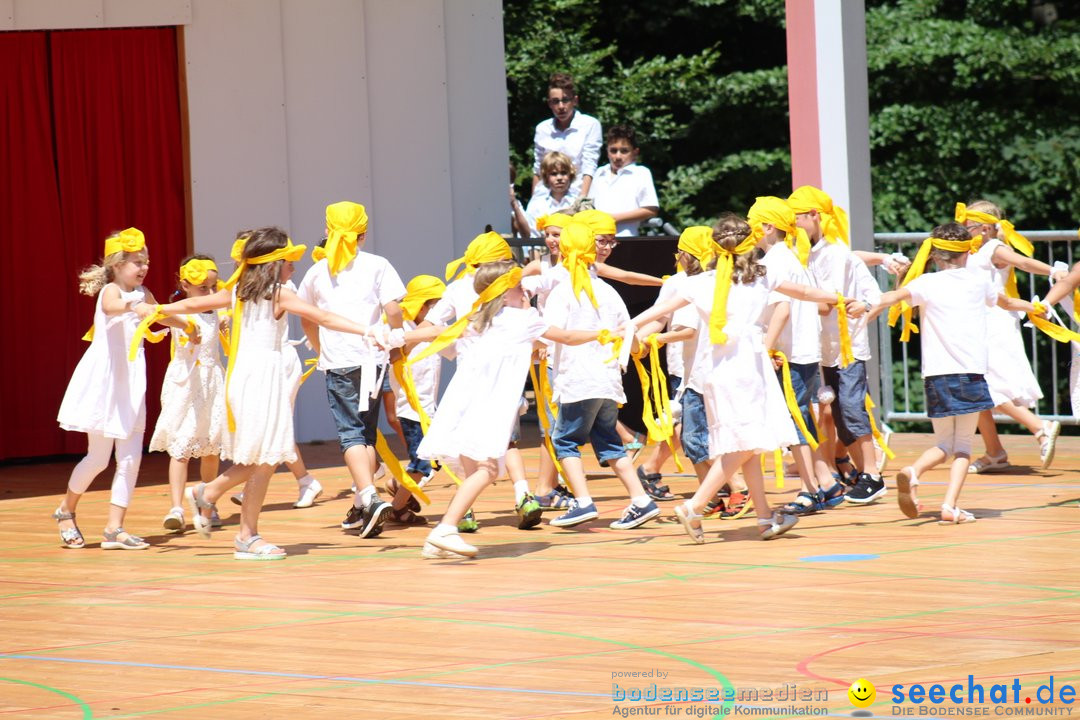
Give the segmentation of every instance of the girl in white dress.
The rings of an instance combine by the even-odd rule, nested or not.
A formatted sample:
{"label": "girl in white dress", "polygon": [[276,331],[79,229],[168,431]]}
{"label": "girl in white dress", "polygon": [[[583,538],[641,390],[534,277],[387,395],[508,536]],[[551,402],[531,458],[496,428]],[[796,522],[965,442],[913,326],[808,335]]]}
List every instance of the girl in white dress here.
{"label": "girl in white dress", "polygon": [[[62,429],[87,433],[88,453],[72,471],[65,498],[53,515],[58,524],[62,542],[66,548],[82,548],[86,543],[75,521],[77,504],[91,483],[107,466],[115,444],[116,467],[102,549],[144,549],[150,546],[140,538],[125,531],[122,525],[134,489],[141,460],[146,410],[145,405],[146,375],[144,351],[140,341],[131,355],[130,347],[140,320],[153,312],[154,296],[142,286],[149,263],[143,232],[131,228],[106,239],[103,264],[90,267],[80,274],[80,293],[97,297],[90,345],[73,372],[58,414],[58,421]],[[183,327],[183,321],[170,320],[163,323]]]}
{"label": "girl in white dress", "polygon": [[[164,529],[181,533],[185,527],[183,503],[189,458],[200,458],[200,475],[203,482],[210,482],[218,473],[219,457],[225,420],[224,399],[224,374],[220,363],[219,326],[218,312],[210,311],[189,315],[184,318],[196,332],[191,335],[180,329],[172,329],[172,358],[166,371],[161,390],[161,411],[148,449],[167,452],[170,457],[168,476],[170,488],[171,508],[163,520]],[[213,259],[206,255],[193,255],[182,261],[179,274],[180,293],[187,297],[202,297],[215,292],[219,274]]]}
{"label": "girl in white dress", "polygon": [[747,224],[743,222],[716,235],[717,269],[687,279],[678,289],[678,296],[657,305],[633,320],[637,327],[663,317],[686,305],[694,306],[710,334],[698,342],[711,342],[711,351],[698,359],[711,365],[703,392],[709,429],[709,453],[712,463],[704,480],[692,498],[674,510],[689,536],[697,543],[703,543],[702,512],[720,488],[740,469],[749,487],[762,539],[770,539],[790,529],[797,521],[796,515],[773,514],[768,505],[758,455],[798,443],[797,435],[765,347],[759,320],[773,290],[797,299],[836,305],[837,296],[809,286],[783,281],[767,275],[765,267],[752,258],[756,240]]}
{"label": "girl in white dress", "polygon": [[[1017,314],[999,307],[990,308],[987,320],[989,363],[985,378],[995,405],[993,410],[980,413],[978,429],[983,438],[986,454],[971,464],[968,471],[974,473],[1005,469],[1009,465],[1007,454],[998,437],[993,412],[1001,412],[1011,417],[1033,433],[1040,446],[1042,467],[1048,467],[1052,461],[1057,437],[1060,432],[1060,422],[1044,422],[1030,410],[1043,395],[1026,354]],[[973,237],[982,236],[981,245],[968,261],[967,270],[989,277],[997,291],[1013,298],[1018,298],[1015,277],[1015,269],[1042,275],[1051,275],[1053,269],[1048,265],[1031,257],[1033,249],[1029,241],[1014,230],[999,207],[988,201],[980,200],[968,205],[957,203],[955,219],[966,226]]]}
{"label": "girl in white dress", "polygon": [[[234,558],[245,560],[283,560],[286,551],[262,539],[258,533],[258,520],[271,475],[279,463],[296,461],[293,427],[293,397],[301,374],[297,354],[286,342],[287,312],[337,331],[368,335],[371,329],[304,302],[285,285],[294,272],[293,263],[303,256],[306,247],[294,245],[282,229],[270,227],[242,233],[238,241],[243,243],[240,265],[222,290],[206,296],[194,297],[157,308],[163,316],[201,312],[234,306],[228,368],[225,383],[225,398],[228,426],[222,442],[222,456],[235,464],[209,483],[201,483],[186,491],[195,527],[203,537],[209,537],[211,505],[235,486],[245,483],[239,532],[235,539]],[[403,344],[403,332],[392,338],[381,338],[385,344]]]}
{"label": "girl in white dress", "polygon": [[528,303],[520,286],[522,271],[512,260],[485,263],[475,273],[474,288],[479,295],[471,311],[438,337],[426,350],[411,357],[409,363],[416,363],[457,339],[458,366],[416,454],[422,458],[457,462],[467,474],[451,501],[440,523],[429,533],[422,555],[429,558],[475,556],[478,549],[464,542],[458,532],[458,523],[483,490],[499,475],[518,413],[521,393],[537,341],[542,338],[566,344],[583,344],[597,339],[597,331],[570,331],[547,325]]}

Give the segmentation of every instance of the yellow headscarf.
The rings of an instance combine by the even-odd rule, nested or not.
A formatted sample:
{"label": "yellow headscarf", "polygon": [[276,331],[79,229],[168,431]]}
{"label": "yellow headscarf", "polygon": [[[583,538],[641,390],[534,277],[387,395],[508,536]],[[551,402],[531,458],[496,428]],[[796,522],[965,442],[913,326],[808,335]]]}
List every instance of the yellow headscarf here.
{"label": "yellow headscarf", "polygon": [[795,190],[789,197],[787,201],[795,213],[800,214],[816,210],[821,217],[822,238],[829,242],[834,242],[838,239],[850,246],[850,226],[847,213],[841,208],[834,205],[830,196],[820,189],[809,185],[804,185]]}
{"label": "yellow headscarf", "polygon": [[536,230],[543,231],[547,226],[564,227],[575,218],[571,216],[563,213],[554,213],[548,215],[542,216],[536,220]]}
{"label": "yellow headscarf", "polygon": [[[1004,218],[999,219],[990,214],[982,212],[969,210],[964,203],[957,202],[954,215],[955,221],[961,224],[968,221],[997,226],[1001,232],[1004,242],[1019,252],[1029,257],[1033,256],[1034,246],[1029,240],[1015,230],[1013,224]],[[1005,284],[1005,294],[1013,298],[1019,298],[1014,266],[1010,266],[1008,277]]]}
{"label": "yellow headscarf", "polygon": [[311,255],[312,261],[316,263],[326,258],[327,256],[325,247],[321,246],[316,246],[312,248]]}
{"label": "yellow headscarf", "polygon": [[727,336],[724,332],[727,320],[726,310],[727,300],[731,287],[734,261],[734,257],[748,253],[755,248],[757,241],[752,232],[733,249],[729,251],[717,244],[718,252],[716,270],[716,282],[714,292],[714,299],[709,321],[710,340],[712,344],[726,344]]}
{"label": "yellow headscarf", "polygon": [[703,270],[716,258],[718,248],[713,238],[712,228],[705,226],[692,226],[683,230],[678,240],[678,250],[685,252],[697,259]]}
{"label": "yellow headscarf", "polygon": [[574,221],[563,227],[560,239],[560,263],[568,270],[571,280],[573,297],[578,300],[583,290],[595,307],[599,307],[593,293],[589,267],[596,261],[596,248],[594,232],[588,225],[578,222],[575,215]]}
{"label": "yellow headscarf", "polygon": [[202,285],[207,279],[209,272],[219,272],[214,260],[193,258],[180,267],[179,274],[180,279],[187,282],[192,285],[197,286]]}
{"label": "yellow headscarf", "polygon": [[502,236],[494,232],[486,232],[473,239],[468,246],[463,257],[457,259],[449,263],[446,267],[445,277],[447,282],[451,281],[457,274],[464,264],[467,275],[475,272],[475,266],[484,263],[512,259],[513,255],[510,247]]}
{"label": "yellow headscarf", "polygon": [[755,202],[748,212],[748,221],[756,238],[760,240],[763,235],[763,224],[770,224],[785,233],[785,242],[794,252],[803,266],[807,266],[811,248],[809,238],[803,228],[796,226],[796,213],[786,201],[781,198],[772,196],[757,197]]}
{"label": "yellow headscarf", "polygon": [[[971,240],[947,240],[928,236],[922,243],[913,261],[899,287],[904,287],[916,278],[923,274],[932,248],[951,252],[974,252],[978,249]],[[889,311],[889,325],[894,327],[898,318],[902,316],[905,320],[901,336],[901,342],[907,342],[912,332],[918,333],[918,329],[912,321],[912,306],[904,300],[898,305],[891,307]]]}
{"label": "yellow headscarf", "polygon": [[105,239],[104,257],[108,257],[119,252],[137,252],[142,250],[146,247],[145,238],[143,232],[133,227],[131,227]]}
{"label": "yellow headscarf", "polygon": [[351,263],[358,253],[358,237],[366,232],[369,218],[363,205],[348,201],[343,201],[326,206],[327,241],[325,247],[325,254],[328,261],[328,268],[331,275],[335,275]]}
{"label": "yellow headscarf", "polygon": [[418,275],[410,280],[406,286],[406,295],[400,303],[403,316],[406,320],[413,322],[423,305],[429,300],[441,298],[446,287],[442,280],[434,276],[428,275]]}
{"label": "yellow headscarf", "polygon": [[588,225],[592,230],[595,235],[614,235],[617,233],[615,219],[609,214],[602,211],[593,209],[594,210],[585,210],[577,213],[573,216],[573,220]]}

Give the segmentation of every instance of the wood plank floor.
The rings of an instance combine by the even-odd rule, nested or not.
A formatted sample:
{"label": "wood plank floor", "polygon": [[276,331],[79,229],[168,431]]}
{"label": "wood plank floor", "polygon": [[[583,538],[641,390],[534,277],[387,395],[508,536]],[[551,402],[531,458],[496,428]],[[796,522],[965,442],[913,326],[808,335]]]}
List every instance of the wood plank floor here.
{"label": "wood plank floor", "polygon": [[[295,486],[287,473],[274,477],[261,530],[290,553],[283,563],[237,562],[230,555],[236,506],[221,504],[226,524],[212,539],[164,534],[159,523],[168,507],[164,457],[146,457],[127,526],[154,544],[148,552],[104,552],[98,548],[108,500],[108,476],[100,477],[78,509],[88,548],[62,550],[50,514],[58,503],[72,463],[0,466],[0,718],[578,718],[628,716],[630,710],[666,717],[715,717],[722,712],[779,718],[810,711],[851,717],[847,686],[862,676],[878,686],[874,715],[898,714],[889,690],[894,684],[974,682],[1023,684],[1019,705],[1053,674],[1056,684],[1080,685],[1080,506],[1080,438],[1062,439],[1052,470],[1029,469],[1038,456],[1031,437],[1009,436],[1004,440],[1016,467],[1007,474],[971,478],[961,502],[981,519],[970,526],[938,526],[935,513],[909,521],[897,511],[894,491],[876,505],[836,509],[803,519],[790,534],[771,543],[757,542],[752,520],[707,522],[708,544],[693,546],[671,517],[623,533],[606,528],[625,503],[612,476],[589,461],[601,519],[580,529],[516,529],[510,483],[500,482],[478,502],[480,558],[470,562],[426,561],[418,556],[426,530],[391,527],[378,539],[364,540],[340,531],[349,482],[334,444],[304,447],[305,458],[328,492],[312,509],[294,510]],[[735,707],[701,699],[675,703],[617,701],[653,687],[736,693]],[[928,444],[927,436],[896,436],[893,472]],[[941,469],[922,478],[924,505],[937,512],[946,476]],[[432,519],[445,507],[451,487],[439,477],[434,482]],[[672,477],[675,492],[691,491],[691,477]]]}

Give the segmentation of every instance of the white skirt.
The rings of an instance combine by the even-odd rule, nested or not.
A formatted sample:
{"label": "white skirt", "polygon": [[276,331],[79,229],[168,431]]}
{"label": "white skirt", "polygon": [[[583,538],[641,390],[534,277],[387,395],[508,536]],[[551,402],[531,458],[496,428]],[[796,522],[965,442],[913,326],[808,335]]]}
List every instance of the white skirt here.
{"label": "white skirt", "polygon": [[985,377],[995,406],[1011,401],[1020,406],[1032,408],[1043,395],[1026,354],[1019,321],[1014,314],[999,308],[991,308],[987,316],[988,354],[988,369]]}

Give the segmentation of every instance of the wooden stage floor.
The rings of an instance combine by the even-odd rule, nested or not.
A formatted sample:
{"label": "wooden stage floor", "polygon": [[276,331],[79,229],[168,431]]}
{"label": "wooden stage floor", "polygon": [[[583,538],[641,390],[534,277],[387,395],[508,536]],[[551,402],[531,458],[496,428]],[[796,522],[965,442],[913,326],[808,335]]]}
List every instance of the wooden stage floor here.
{"label": "wooden stage floor", "polygon": [[[231,555],[236,506],[222,503],[226,525],[209,540],[163,533],[159,522],[168,507],[164,457],[147,456],[127,526],[154,544],[144,552],[104,552],[98,548],[108,500],[108,476],[101,476],[78,509],[88,548],[63,550],[49,514],[58,504],[72,462],[0,467],[0,718],[485,718],[716,717],[745,714],[764,719],[813,714],[852,716],[847,686],[860,677],[877,685],[877,699],[863,715],[919,714],[927,705],[893,705],[893,685],[969,683],[1020,683],[1019,703],[987,708],[991,716],[1015,709],[1073,710],[1072,704],[1026,705],[1041,683],[1080,685],[1080,506],[1080,438],[1062,438],[1052,470],[1029,469],[1038,456],[1031,437],[1005,436],[1015,467],[1007,474],[971,477],[961,502],[981,519],[970,526],[938,526],[935,513],[908,521],[896,508],[891,474],[928,444],[927,436],[896,436],[899,459],[890,463],[888,497],[872,506],[844,506],[805,519],[790,534],[772,542],[757,541],[753,520],[707,522],[707,545],[692,545],[665,505],[663,520],[630,532],[606,528],[625,503],[612,476],[590,463],[601,519],[580,529],[516,529],[510,484],[503,480],[478,502],[480,558],[470,562],[430,561],[418,557],[426,530],[391,527],[378,539],[363,540],[340,530],[349,482],[334,444],[304,447],[305,458],[328,492],[312,509],[294,510],[295,486],[287,473],[273,481],[261,530],[290,553],[283,563],[238,562]],[[940,506],[945,470],[925,476],[921,494],[929,511]],[[681,700],[680,687],[691,700],[675,702],[619,700],[666,689]],[[450,485],[439,477],[433,483],[434,518],[446,505]],[[673,490],[684,493],[695,485],[690,477],[673,477]],[[737,701],[721,703],[729,688]],[[770,491],[777,501],[793,493]]]}

